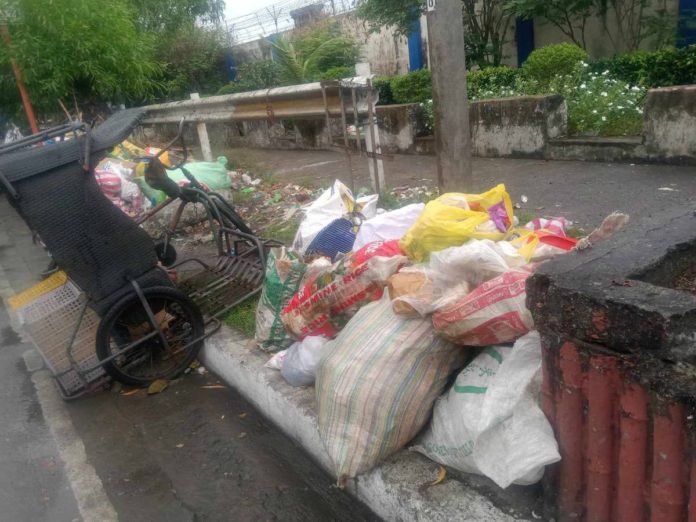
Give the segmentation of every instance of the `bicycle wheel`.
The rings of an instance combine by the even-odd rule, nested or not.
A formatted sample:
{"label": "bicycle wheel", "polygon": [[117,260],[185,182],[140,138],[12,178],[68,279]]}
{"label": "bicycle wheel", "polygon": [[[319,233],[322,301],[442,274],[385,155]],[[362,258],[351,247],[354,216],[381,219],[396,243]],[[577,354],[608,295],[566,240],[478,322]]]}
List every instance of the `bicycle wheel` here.
{"label": "bicycle wheel", "polygon": [[[139,344],[119,354],[125,347],[142,339],[155,331],[149,319],[143,304],[135,293],[126,296],[112,307],[102,319],[97,332],[96,349],[97,356],[100,361],[105,361],[103,365],[105,371],[115,379],[127,385],[146,386],[156,379],[172,379],[184,371],[196,357],[203,344],[203,340],[195,341],[204,335],[205,326],[200,310],[189,297],[175,289],[167,287],[152,287],[142,290],[145,298],[151,309],[157,323],[162,331],[162,335],[154,334]],[[106,360],[115,355],[111,360]]]}

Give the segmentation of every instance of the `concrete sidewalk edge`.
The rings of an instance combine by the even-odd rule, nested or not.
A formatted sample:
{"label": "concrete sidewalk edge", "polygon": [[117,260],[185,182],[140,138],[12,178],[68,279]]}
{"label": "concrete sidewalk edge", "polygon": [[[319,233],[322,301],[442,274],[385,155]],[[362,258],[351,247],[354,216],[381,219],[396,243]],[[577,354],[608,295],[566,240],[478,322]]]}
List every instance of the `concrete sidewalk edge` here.
{"label": "concrete sidewalk edge", "polygon": [[[442,521],[511,522],[518,519],[500,510],[489,499],[455,479],[449,479],[435,487],[426,487],[437,475],[439,466],[419,454],[405,450],[389,459],[373,470],[349,482],[347,490],[380,517],[388,521]],[[326,470],[332,475],[330,461],[317,430],[317,416],[315,406],[314,388],[295,388],[286,384],[279,372],[264,367],[270,356],[253,347],[241,336],[224,325],[222,330],[207,341],[201,356],[204,365],[238,392],[307,452]]]}

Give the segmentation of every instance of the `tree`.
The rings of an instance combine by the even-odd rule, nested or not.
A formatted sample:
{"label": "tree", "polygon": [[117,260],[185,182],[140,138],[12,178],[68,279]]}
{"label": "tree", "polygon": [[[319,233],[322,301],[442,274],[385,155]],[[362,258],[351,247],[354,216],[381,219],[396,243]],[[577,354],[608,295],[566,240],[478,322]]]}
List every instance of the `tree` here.
{"label": "tree", "polygon": [[144,31],[160,33],[174,33],[185,26],[190,26],[194,21],[205,22],[216,22],[221,18],[224,11],[225,4],[224,0],[128,0],[136,11],[138,24]]}
{"label": "tree", "polygon": [[360,57],[360,47],[355,38],[342,33],[335,24],[321,23],[299,31],[292,35],[291,39],[287,39],[282,36],[271,42],[281,81],[287,84],[295,84],[318,80],[327,70],[343,67],[353,67]]}
{"label": "tree", "polygon": [[[127,0],[5,0],[3,13],[11,13],[8,26],[13,40],[12,47],[0,46],[0,69],[8,71],[10,59],[14,59],[22,69],[26,85],[38,112],[54,113],[59,111],[58,99],[69,103],[74,94],[78,99],[121,102],[126,100],[141,101],[152,98],[159,87],[155,79],[161,72],[161,67],[153,58],[154,43],[151,36],[138,30],[134,22],[135,14]],[[15,107],[18,100],[13,78],[4,72],[0,77],[0,97],[4,103],[12,103]]]}
{"label": "tree", "polygon": [[[501,0],[462,0],[462,18],[465,25],[465,37],[466,55],[470,65],[476,65],[482,68],[499,65],[503,58],[503,46],[507,40],[507,35],[511,25],[512,13]],[[418,0],[365,0],[358,7],[358,16],[366,21],[371,31],[378,32],[383,27],[392,27],[397,35],[406,36],[412,32],[415,23],[417,23],[424,9],[424,1]]]}
{"label": "tree", "polygon": [[224,54],[224,44],[225,34],[214,27],[201,26],[191,23],[182,26],[171,34],[164,34],[156,46],[156,58],[164,64],[164,83],[167,97],[178,99],[188,96],[192,92],[214,93],[226,82],[226,68]]}
{"label": "tree", "polygon": [[542,18],[552,25],[556,27],[574,43],[583,49],[587,49],[585,32],[588,19],[593,16],[600,14],[601,10],[598,5],[604,0],[510,0],[508,6],[515,15],[524,19]]}

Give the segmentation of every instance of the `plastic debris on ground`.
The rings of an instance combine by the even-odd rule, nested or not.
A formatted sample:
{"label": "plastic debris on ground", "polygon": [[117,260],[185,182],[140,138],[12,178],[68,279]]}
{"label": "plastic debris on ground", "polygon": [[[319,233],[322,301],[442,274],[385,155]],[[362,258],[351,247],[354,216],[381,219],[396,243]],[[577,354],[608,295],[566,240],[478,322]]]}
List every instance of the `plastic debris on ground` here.
{"label": "plastic debris on ground", "polygon": [[485,349],[459,373],[453,387],[435,403],[432,421],[428,429],[417,441],[415,449],[435,461],[460,471],[485,475],[503,489],[514,483],[525,485],[536,483],[542,478],[545,466],[561,460],[552,428],[538,404],[541,375],[541,349],[538,331],[533,331],[521,338],[512,346],[492,346]]}
{"label": "plastic debris on ground", "polygon": [[315,375],[316,369],[321,359],[327,352],[327,346],[329,339],[323,336],[309,336],[304,339],[291,345],[286,351],[285,357],[283,358],[280,370],[283,377],[289,384],[296,387],[312,385],[315,381]]}

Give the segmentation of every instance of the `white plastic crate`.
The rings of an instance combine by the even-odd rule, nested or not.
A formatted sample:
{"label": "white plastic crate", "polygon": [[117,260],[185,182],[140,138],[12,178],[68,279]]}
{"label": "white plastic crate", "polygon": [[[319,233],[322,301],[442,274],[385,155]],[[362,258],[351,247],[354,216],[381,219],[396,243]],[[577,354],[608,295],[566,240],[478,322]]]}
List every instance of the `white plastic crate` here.
{"label": "white plastic crate", "polygon": [[[67,353],[71,336],[79,318],[82,307],[86,298],[75,284],[69,281],[43,294],[21,307],[16,309],[14,313],[22,328],[31,339],[67,394],[72,394],[81,390],[85,385],[73,367]],[[95,351],[96,335],[99,323],[99,317],[89,306],[85,312],[74,342],[72,350],[73,359],[81,371],[97,364],[98,360]],[[89,384],[105,375],[102,368],[98,368],[83,376]]]}

